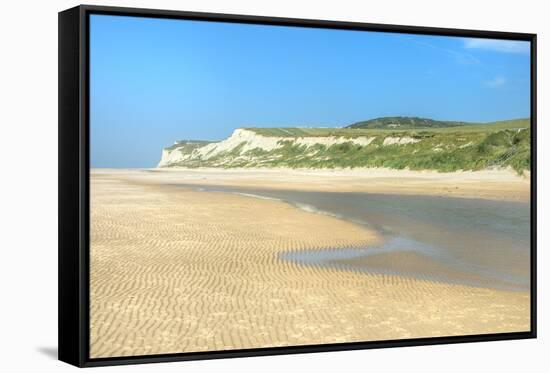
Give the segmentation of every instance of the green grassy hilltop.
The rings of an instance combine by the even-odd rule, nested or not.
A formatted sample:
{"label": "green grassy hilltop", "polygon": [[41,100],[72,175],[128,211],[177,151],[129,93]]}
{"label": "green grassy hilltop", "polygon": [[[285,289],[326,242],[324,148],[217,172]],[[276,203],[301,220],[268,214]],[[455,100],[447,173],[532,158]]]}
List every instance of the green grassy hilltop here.
{"label": "green grassy hilltop", "polygon": [[373,129],[377,128],[392,129],[403,129],[426,128],[444,128],[474,124],[478,123],[474,123],[451,121],[440,121],[427,118],[411,117],[383,117],[355,123],[348,126],[345,128],[356,128]]}
{"label": "green grassy hilltop", "polygon": [[208,148],[209,152],[201,152],[197,142],[183,143],[174,145],[171,150],[182,152],[182,160],[162,166],[199,167],[278,167],[301,168],[335,168],[382,167],[398,169],[431,170],[446,172],[461,170],[479,170],[494,167],[511,167],[520,173],[530,168],[530,119],[521,119],[479,124],[460,122],[445,122],[419,118],[391,117],[357,123],[343,128],[246,128],[241,130],[248,135],[234,136]]}

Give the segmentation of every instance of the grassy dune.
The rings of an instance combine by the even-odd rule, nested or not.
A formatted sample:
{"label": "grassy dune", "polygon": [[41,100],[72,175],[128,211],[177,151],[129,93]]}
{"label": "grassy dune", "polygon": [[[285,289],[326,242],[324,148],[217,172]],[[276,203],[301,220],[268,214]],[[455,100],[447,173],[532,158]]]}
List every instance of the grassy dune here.
{"label": "grassy dune", "polygon": [[[264,155],[281,155],[276,159],[258,165],[315,168],[360,167],[384,167],[398,169],[410,168],[415,170],[430,169],[445,172],[460,170],[477,170],[495,166],[505,167],[510,166],[520,173],[530,167],[530,129],[525,127],[517,128],[518,122],[507,122],[494,125],[470,126],[410,131],[393,131],[389,134],[380,132],[389,130],[363,130],[377,137],[369,146],[356,145],[350,142],[330,146],[322,145],[315,145],[309,148],[284,141],[282,147]],[[402,145],[384,145],[384,141],[389,137],[396,138],[409,138],[420,141]]]}
{"label": "grassy dune", "polygon": [[[404,129],[380,128],[245,128],[264,137],[278,137],[277,147],[270,149],[259,147],[245,149],[246,142],[241,143],[230,149],[210,157],[189,157],[183,161],[171,166],[192,167],[221,167],[225,168],[246,167],[330,168],[382,167],[395,169],[432,170],[443,172],[451,172],[459,170],[479,170],[498,167],[511,167],[521,174],[530,168],[530,119],[520,119],[490,123],[430,128],[423,127]],[[319,143],[303,143],[299,139],[319,137]],[[179,148],[182,154],[190,154],[197,144],[193,144],[193,149],[183,146]],[[371,139],[369,143],[353,141],[360,138]]]}
{"label": "grassy dune", "polygon": [[[331,136],[352,138],[366,136],[396,134],[406,134],[422,132],[449,132],[453,133],[468,132],[492,132],[507,129],[530,128],[530,119],[526,118],[520,119],[482,123],[468,123],[464,125],[460,125],[445,127],[436,127],[432,128],[426,127],[409,128],[405,130],[393,128],[355,128],[351,127],[335,128],[310,128],[288,127],[265,128],[251,127],[245,128],[263,136],[274,137],[287,137],[291,138],[298,137],[324,137]],[[452,122],[455,123],[465,123],[463,122]]]}

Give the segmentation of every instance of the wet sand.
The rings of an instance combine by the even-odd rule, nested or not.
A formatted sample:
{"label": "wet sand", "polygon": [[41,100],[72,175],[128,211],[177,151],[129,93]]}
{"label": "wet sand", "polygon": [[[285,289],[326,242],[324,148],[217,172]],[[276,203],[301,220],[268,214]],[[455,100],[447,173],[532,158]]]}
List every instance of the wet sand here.
{"label": "wet sand", "polygon": [[[285,253],[312,250],[361,248],[379,245],[383,239],[378,233],[363,226],[329,216],[306,212],[284,202],[224,193],[202,192],[170,185],[179,180],[227,184],[233,178],[218,171],[218,180],[213,180],[213,172],[160,172],[92,170],[91,183],[91,357],[105,357],[363,341],[521,331],[529,330],[529,293],[433,281],[397,275],[356,271],[323,266],[307,266],[282,258]],[[248,185],[260,183],[274,187],[326,188],[331,182],[324,176],[292,176],[268,173],[274,180],[246,173],[230,182]],[[478,188],[481,194],[501,198],[512,198],[511,190],[522,190],[521,182],[510,185],[503,181],[498,188]],[[403,266],[420,267],[427,264],[415,257],[399,257],[399,253],[392,253]],[[469,194],[478,189],[463,187]]]}
{"label": "wet sand", "polygon": [[[528,202],[530,198],[530,184],[529,171],[521,176],[511,169],[507,169],[442,173],[434,171],[417,171],[386,169],[323,169],[319,170],[303,169],[221,169],[212,168],[188,169],[168,168],[166,169],[148,169],[141,173],[134,170],[127,170],[127,176],[135,180],[140,178],[144,172],[151,174],[146,176],[146,182],[171,183],[203,184],[255,188],[267,187],[272,189],[308,191],[381,193],[405,195],[422,195],[473,198]],[[125,170],[113,170],[103,169],[102,172],[114,172],[120,175]]]}

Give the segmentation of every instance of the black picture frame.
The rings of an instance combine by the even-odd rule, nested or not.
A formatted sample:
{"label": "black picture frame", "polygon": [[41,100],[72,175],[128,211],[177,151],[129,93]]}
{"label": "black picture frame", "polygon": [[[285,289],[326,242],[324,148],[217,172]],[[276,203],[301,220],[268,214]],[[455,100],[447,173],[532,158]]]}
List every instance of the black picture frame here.
{"label": "black picture frame", "polygon": [[[207,13],[83,5],[59,12],[59,99],[59,236],[58,257],[59,269],[58,322],[59,360],[80,367],[225,358],[379,348],[536,338],[537,323],[536,192],[537,179],[536,164],[536,93],[536,34],[377,24],[350,22]],[[88,18],[92,14],[101,14],[239,23],[370,31],[515,40],[531,42],[531,269],[531,331],[524,332],[438,337],[315,345],[169,354],[91,359],[89,355],[89,194],[89,62],[88,58],[89,38]]]}

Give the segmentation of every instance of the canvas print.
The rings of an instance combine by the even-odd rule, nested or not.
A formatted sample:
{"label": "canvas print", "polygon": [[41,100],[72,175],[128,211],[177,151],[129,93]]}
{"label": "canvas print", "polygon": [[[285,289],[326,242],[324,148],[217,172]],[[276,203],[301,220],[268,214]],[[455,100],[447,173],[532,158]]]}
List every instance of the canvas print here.
{"label": "canvas print", "polygon": [[92,14],[89,19],[90,151],[90,358],[99,358],[442,337],[530,331],[530,42],[522,41],[232,23]]}

